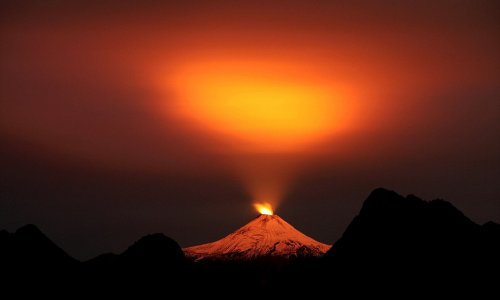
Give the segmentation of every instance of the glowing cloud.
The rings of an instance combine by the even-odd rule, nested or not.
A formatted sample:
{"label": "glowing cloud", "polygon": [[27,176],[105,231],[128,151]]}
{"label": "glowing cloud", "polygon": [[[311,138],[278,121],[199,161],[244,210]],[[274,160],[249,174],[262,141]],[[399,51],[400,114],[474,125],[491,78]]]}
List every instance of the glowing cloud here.
{"label": "glowing cloud", "polygon": [[276,63],[223,61],[214,63],[203,63],[187,66],[173,79],[173,87],[179,98],[175,105],[175,111],[196,123],[198,127],[223,136],[235,142],[240,151],[249,152],[286,152],[302,150],[311,144],[323,139],[331,133],[339,123],[340,102],[337,95],[328,88],[306,74],[306,71],[301,72],[300,67],[284,67]]}

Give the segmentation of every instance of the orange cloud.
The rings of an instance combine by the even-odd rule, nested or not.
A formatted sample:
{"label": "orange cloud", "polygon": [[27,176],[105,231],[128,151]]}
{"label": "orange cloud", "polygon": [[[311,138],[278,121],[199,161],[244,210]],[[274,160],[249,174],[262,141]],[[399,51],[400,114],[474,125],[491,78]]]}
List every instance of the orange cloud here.
{"label": "orange cloud", "polygon": [[284,64],[262,61],[249,61],[243,59],[239,61],[235,60],[204,61],[180,67],[179,73],[175,74],[170,82],[177,99],[168,107],[180,116],[194,123],[198,128],[223,137],[238,151],[266,153],[273,152],[286,152],[302,150],[329,136],[341,125],[343,109],[341,95],[316,76],[309,74],[298,65],[291,62]]}

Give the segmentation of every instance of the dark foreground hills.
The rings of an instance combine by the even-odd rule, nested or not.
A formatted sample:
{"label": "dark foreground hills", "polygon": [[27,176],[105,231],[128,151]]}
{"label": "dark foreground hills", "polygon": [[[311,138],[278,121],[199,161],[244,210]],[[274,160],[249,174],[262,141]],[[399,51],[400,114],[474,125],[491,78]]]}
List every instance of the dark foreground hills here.
{"label": "dark foreground hills", "polygon": [[172,298],[179,293],[184,296],[207,295],[223,298],[246,298],[254,296],[296,296],[300,293],[310,295],[325,295],[328,299],[340,294],[363,295],[394,295],[406,298],[412,295],[434,296],[439,295],[487,295],[494,298],[499,295],[500,283],[500,225],[492,222],[481,225],[474,223],[448,202],[442,200],[424,201],[412,195],[404,197],[392,191],[379,188],[371,193],[342,236],[322,258],[300,257],[281,259],[274,256],[242,261],[233,260],[193,262],[185,257],[181,248],[174,240],[160,233],[144,236],[121,254],[104,254],[85,262],[76,261],[50,240],[35,225],[27,225],[12,233],[0,230],[0,291],[9,295],[45,295],[68,298],[109,296],[115,298],[119,296],[162,297]]}

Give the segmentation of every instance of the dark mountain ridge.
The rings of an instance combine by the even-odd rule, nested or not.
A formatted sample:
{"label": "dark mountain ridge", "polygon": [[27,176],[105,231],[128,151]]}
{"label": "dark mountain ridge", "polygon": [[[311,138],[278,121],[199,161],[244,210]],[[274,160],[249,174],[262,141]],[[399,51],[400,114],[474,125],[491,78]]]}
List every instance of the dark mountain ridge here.
{"label": "dark mountain ridge", "polygon": [[328,293],[333,286],[337,293],[355,291],[363,286],[373,292],[400,289],[407,291],[422,291],[437,290],[442,292],[468,290],[490,291],[496,286],[500,267],[500,225],[492,222],[479,225],[471,221],[450,203],[442,200],[424,201],[413,195],[404,197],[392,191],[380,188],[373,191],[365,201],[359,213],[347,228],[342,236],[322,258],[297,259],[275,265],[273,260],[206,262],[197,263],[186,259],[181,248],[174,240],[160,233],[144,236],[120,254],[106,253],[85,262],[80,262],[72,258],[50,240],[35,225],[27,225],[12,233],[0,230],[0,266],[3,272],[2,281],[5,287],[20,290],[27,286],[39,286],[49,291],[78,290],[91,296],[102,290],[112,294],[129,295],[130,291],[142,293],[146,290],[152,293],[169,294],[174,290],[192,294],[216,294],[223,290],[248,290],[245,296],[258,295],[264,292],[283,296],[300,291]]}
{"label": "dark mountain ridge", "polygon": [[497,278],[500,267],[500,226],[492,222],[481,225],[474,223],[450,203],[439,199],[426,202],[413,195],[404,197],[392,191],[380,188],[373,191],[365,201],[359,213],[353,220],[342,236],[324,256],[325,264],[323,270],[329,272],[329,277],[345,287],[351,284],[389,288],[390,285],[407,290],[471,291],[480,287],[484,290],[493,286],[492,278]]}

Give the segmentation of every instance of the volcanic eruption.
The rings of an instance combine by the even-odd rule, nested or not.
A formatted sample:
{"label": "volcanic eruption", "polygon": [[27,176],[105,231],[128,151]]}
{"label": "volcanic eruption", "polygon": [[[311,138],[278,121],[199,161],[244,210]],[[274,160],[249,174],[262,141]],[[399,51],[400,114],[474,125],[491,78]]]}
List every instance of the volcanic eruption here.
{"label": "volcanic eruption", "polygon": [[317,241],[307,236],[299,231],[287,222],[273,212],[271,205],[267,203],[254,204],[260,215],[239,229],[223,238],[214,242],[190,247],[183,249],[187,257],[189,257],[197,261],[208,259],[213,260],[249,260],[267,257],[279,257],[283,258],[306,257],[315,257],[322,256],[331,246]]}

